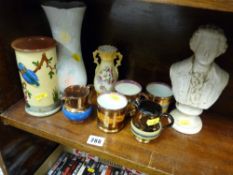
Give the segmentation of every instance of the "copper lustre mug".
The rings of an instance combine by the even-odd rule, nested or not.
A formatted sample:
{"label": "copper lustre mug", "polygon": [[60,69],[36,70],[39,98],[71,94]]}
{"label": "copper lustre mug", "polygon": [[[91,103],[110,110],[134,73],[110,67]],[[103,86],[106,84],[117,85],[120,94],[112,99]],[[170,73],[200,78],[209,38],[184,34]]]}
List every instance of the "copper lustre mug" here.
{"label": "copper lustre mug", "polygon": [[[168,113],[162,113],[162,109],[161,106],[154,102],[146,99],[145,99],[134,101],[137,108],[137,112],[134,116],[131,121],[131,130],[134,135],[139,142],[147,143],[154,139],[158,137],[163,130],[163,129],[171,126],[174,122],[174,120],[172,116]],[[168,122],[162,121],[161,119],[166,117],[167,121]]]}
{"label": "copper lustre mug", "polygon": [[85,110],[86,108],[90,106],[91,100],[92,95],[93,85],[86,85],[88,86],[80,85],[72,85],[66,88],[65,88],[63,97],[64,103],[65,108],[69,111],[72,112],[77,112]]}
{"label": "copper lustre mug", "polygon": [[97,122],[98,128],[105,132],[110,133],[114,133],[120,131],[124,126],[125,115],[127,106],[127,101],[126,97],[118,93],[114,92],[109,92],[111,93],[106,93],[100,94],[97,98]]}
{"label": "copper lustre mug", "polygon": [[114,90],[119,93],[123,95],[127,98],[128,102],[127,109],[127,115],[131,117],[135,114],[135,105],[134,107],[133,103],[136,99],[137,98],[141,95],[142,87],[140,84],[135,81],[131,80],[119,80],[121,81],[117,81],[114,86]]}
{"label": "copper lustre mug", "polygon": [[82,121],[89,117],[92,111],[92,104],[91,102],[93,94],[94,86],[92,85],[86,85],[88,86],[80,85],[72,85],[66,88],[65,88],[63,97],[64,103],[62,110],[65,116],[69,119],[75,121]]}
{"label": "copper lustre mug", "polygon": [[162,107],[162,113],[164,113],[168,111],[168,108],[171,102],[173,94],[170,86],[164,83],[156,82],[151,82],[146,86],[146,90],[149,97],[149,99],[158,104]]}

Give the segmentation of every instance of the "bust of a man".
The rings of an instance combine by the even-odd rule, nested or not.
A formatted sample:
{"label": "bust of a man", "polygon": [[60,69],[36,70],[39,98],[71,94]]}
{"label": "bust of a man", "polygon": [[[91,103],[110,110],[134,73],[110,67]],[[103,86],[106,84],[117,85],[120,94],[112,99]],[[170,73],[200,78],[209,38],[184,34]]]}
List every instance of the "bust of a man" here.
{"label": "bust of a man", "polygon": [[173,64],[170,69],[170,75],[172,86],[172,88],[176,102],[176,106],[179,111],[185,113],[189,115],[199,115],[203,109],[207,109],[214,104],[219,97],[223,90],[227,84],[229,79],[229,74],[222,69],[214,62],[215,58],[216,58],[225,52],[227,48],[227,41],[225,36],[222,30],[216,27],[210,26],[202,26],[196,31],[194,33],[190,41],[190,47],[194,54],[190,57],[186,59],[179,62]]}
{"label": "bust of a man", "polygon": [[198,108],[204,109],[208,109],[216,101],[227,84],[228,83],[229,75],[215,63],[214,64],[214,59],[224,53],[227,47],[226,38],[223,33],[220,29],[212,28],[206,26],[198,29],[193,35],[190,41],[190,47],[194,54],[194,55],[180,62],[173,64],[170,69],[170,75],[174,96],[177,102],[188,105]]}

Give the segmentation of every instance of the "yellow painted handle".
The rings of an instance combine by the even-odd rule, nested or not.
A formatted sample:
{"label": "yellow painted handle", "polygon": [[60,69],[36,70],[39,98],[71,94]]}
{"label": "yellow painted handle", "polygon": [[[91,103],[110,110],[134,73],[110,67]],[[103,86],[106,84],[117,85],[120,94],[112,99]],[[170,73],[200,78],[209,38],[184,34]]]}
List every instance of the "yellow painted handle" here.
{"label": "yellow painted handle", "polygon": [[97,54],[98,56],[99,52],[100,51],[96,50],[93,52],[94,63],[98,64],[97,65],[98,67],[99,64]]}
{"label": "yellow painted handle", "polygon": [[116,67],[115,65],[116,68],[121,65],[121,62],[123,57],[121,53],[120,52],[116,52],[116,56],[118,59],[116,62]]}

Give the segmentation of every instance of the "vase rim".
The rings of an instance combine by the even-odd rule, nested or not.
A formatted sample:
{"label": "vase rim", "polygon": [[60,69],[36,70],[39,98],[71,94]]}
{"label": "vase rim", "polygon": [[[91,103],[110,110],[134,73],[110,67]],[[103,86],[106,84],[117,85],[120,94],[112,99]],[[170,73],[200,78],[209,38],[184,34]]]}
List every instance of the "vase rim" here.
{"label": "vase rim", "polygon": [[28,37],[23,37],[15,39],[11,44],[11,47],[17,51],[26,52],[39,52],[47,50],[52,48],[56,46],[56,41],[53,39],[49,37],[45,36],[30,36]]}
{"label": "vase rim", "polygon": [[118,49],[114,46],[110,45],[102,45],[98,47],[98,51],[99,50],[103,52],[110,52],[110,53],[118,51],[116,50]]}
{"label": "vase rim", "polygon": [[81,1],[75,1],[65,2],[53,1],[49,1],[44,3],[43,2],[42,6],[52,7],[60,9],[68,9],[80,7],[86,7],[85,3]]}

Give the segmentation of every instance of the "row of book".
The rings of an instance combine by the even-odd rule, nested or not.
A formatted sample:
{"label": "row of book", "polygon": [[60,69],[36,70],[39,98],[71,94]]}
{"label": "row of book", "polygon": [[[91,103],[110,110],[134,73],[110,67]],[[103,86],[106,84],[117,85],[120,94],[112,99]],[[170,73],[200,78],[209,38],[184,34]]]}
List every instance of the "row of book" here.
{"label": "row of book", "polygon": [[47,174],[50,175],[144,175],[144,174],[137,171],[133,170],[113,164],[109,163],[106,163],[106,161],[101,161],[98,157],[89,155],[82,152],[77,152],[77,151],[73,154],[74,153],[64,152],[62,153],[57,160],[49,170]]}

